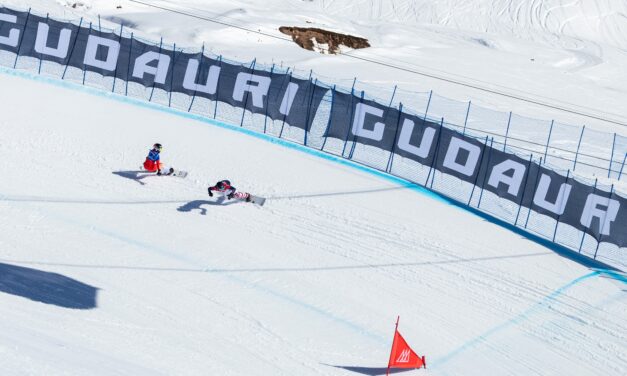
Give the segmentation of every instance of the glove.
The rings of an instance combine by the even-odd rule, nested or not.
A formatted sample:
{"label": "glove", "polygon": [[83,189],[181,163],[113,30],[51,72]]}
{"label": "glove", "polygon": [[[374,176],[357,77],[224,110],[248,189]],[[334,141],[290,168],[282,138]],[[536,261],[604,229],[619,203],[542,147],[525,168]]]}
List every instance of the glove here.
{"label": "glove", "polygon": [[210,197],[213,197],[213,192],[212,194],[211,188],[208,188],[208,193]]}
{"label": "glove", "polygon": [[229,200],[233,198],[234,197],[234,193],[230,193],[227,197]]}
{"label": "glove", "polygon": [[161,170],[158,170],[157,173],[158,176],[161,176],[162,174]]}

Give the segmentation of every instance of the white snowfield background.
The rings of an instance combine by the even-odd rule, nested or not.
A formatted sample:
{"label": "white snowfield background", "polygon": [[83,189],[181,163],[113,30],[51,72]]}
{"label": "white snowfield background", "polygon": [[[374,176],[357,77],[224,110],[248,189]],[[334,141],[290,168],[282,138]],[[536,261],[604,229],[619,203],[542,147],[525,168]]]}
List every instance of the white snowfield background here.
{"label": "white snowfield background", "polygon": [[[0,369],[1,375],[384,375],[397,314],[401,316],[400,330],[417,353],[426,355],[428,368],[403,373],[409,375],[618,375],[627,374],[627,281],[622,275],[591,270],[540,245],[425,193],[359,170],[222,127],[66,87],[0,73],[0,153],[3,163],[0,191]],[[625,4],[619,1],[476,1],[471,8],[466,1],[281,1],[210,1],[150,2],[212,15],[266,30],[289,24],[322,26],[369,37],[374,48],[358,52],[415,64],[550,99],[616,117],[626,117]],[[408,83],[408,88],[438,89],[442,95],[477,101],[534,116],[554,116],[563,121],[585,121],[576,116],[337,56],[322,56],[279,41],[124,1],[83,1],[74,9],[71,2],[38,0],[25,4],[53,16],[122,17],[147,36],[205,45],[226,56],[280,62],[350,81],[354,74],[374,84]],[[159,177],[131,178],[154,141],[164,144],[164,162],[191,172],[187,179]],[[205,195],[207,184],[228,177],[237,188],[269,198],[264,207],[232,202],[219,203]],[[619,125],[589,119],[591,126],[625,134]],[[499,47],[483,47],[472,39],[479,35]],[[24,2],[6,1],[4,5],[24,6]],[[75,300],[86,309],[68,308]],[[91,290],[96,303],[89,306]]]}

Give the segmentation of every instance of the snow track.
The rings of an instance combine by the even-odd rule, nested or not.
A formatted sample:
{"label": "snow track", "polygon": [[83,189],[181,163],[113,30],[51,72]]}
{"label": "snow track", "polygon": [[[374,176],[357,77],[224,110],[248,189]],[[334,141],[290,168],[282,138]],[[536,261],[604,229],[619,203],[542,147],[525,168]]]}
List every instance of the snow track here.
{"label": "snow track", "polygon": [[[419,353],[425,353],[431,368],[407,374],[536,374],[623,374],[627,369],[624,278],[604,272],[591,271],[544,248],[433,197],[351,167],[205,123],[99,97],[17,77],[0,74],[0,103],[12,110],[0,113],[0,152],[6,167],[0,187],[0,264],[28,267],[27,280],[46,270],[97,288],[97,305],[91,309],[73,310],[35,300],[27,283],[19,294],[6,288],[0,275],[0,366],[9,374],[91,374],[350,375],[349,367],[361,367],[371,373],[386,363],[395,315],[401,314],[401,331]],[[191,172],[186,180],[150,177],[139,182],[128,173],[143,160],[148,146],[157,141],[165,145],[164,160]],[[206,184],[227,177],[240,189],[269,197],[263,209],[241,203],[218,205],[206,196]]]}

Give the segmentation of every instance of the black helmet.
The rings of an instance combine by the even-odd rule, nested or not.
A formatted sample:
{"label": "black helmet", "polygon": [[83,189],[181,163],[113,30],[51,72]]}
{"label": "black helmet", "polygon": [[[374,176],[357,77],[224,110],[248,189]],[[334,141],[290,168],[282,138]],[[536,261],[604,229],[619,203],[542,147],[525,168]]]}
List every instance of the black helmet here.
{"label": "black helmet", "polygon": [[159,143],[155,143],[153,146],[154,149],[160,151],[162,150],[162,145]]}

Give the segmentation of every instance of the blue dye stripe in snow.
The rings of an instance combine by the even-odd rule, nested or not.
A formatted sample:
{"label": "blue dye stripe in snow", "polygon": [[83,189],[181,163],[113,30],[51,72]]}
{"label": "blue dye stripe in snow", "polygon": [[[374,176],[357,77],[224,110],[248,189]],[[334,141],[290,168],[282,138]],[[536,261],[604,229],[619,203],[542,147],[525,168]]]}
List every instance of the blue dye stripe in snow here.
{"label": "blue dye stripe in snow", "polygon": [[610,270],[604,270],[598,269],[592,272],[574,279],[568,283],[555,290],[536,303],[526,310],[512,318],[490,329],[478,336],[467,341],[447,354],[430,362],[430,369],[439,368],[460,354],[481,344],[486,342],[488,338],[501,331],[507,328],[521,323],[540,310],[549,307],[551,303],[555,301],[569,289],[593,277],[604,275],[627,284],[627,279],[623,274]]}

